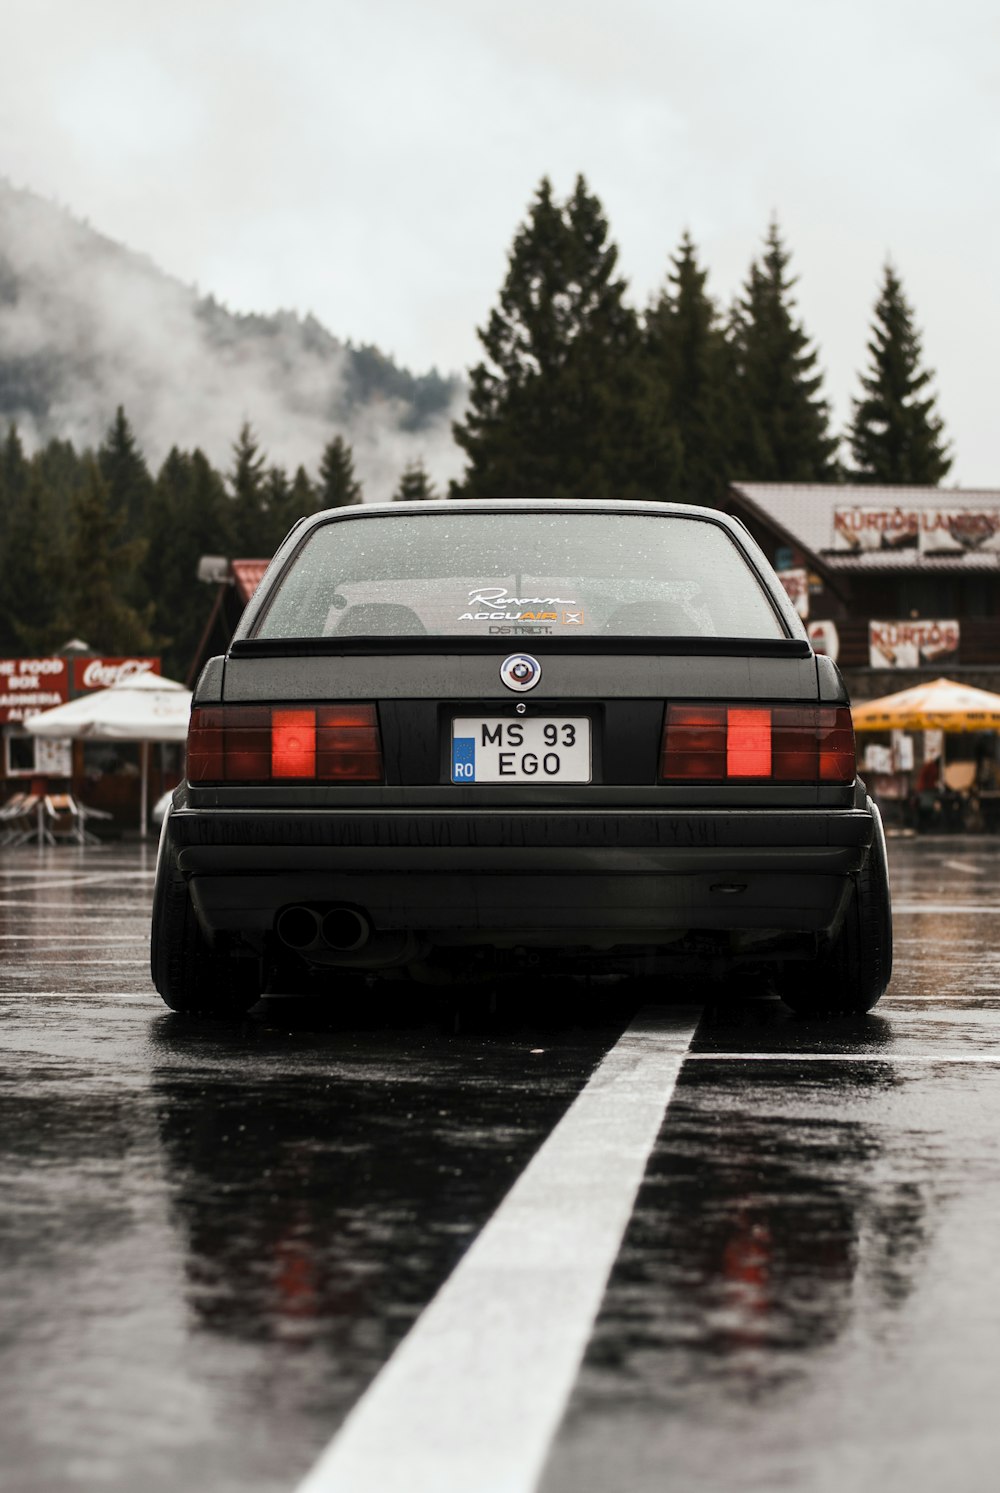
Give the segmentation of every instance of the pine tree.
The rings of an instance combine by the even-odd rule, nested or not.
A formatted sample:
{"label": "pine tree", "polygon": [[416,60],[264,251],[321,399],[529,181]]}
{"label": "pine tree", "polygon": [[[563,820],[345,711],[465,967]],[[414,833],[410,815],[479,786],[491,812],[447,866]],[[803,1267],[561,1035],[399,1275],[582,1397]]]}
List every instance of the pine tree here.
{"label": "pine tree", "polygon": [[357,505],[363,501],[362,488],[355,475],[352,448],[338,435],[326,444],[323,451],[319,471],[318,498],[320,508]]}
{"label": "pine tree", "polygon": [[821,394],[822,376],[816,370],[817,356],[800,322],[795,319],[792,293],[796,280],[787,275],[790,257],[783,244],[776,221],[770,224],[763,256],[752,264],[742,299],[734,306],[730,326],[730,344],[733,360],[732,477],[764,481],[814,482],[835,479],[837,441],[829,435],[829,408]]}
{"label": "pine tree", "polygon": [[267,537],[263,553],[271,555],[289,530],[294,517],[291,510],[292,498],[292,486],[284,469],[276,465],[269,468],[264,481],[264,505],[265,519],[264,532]]}
{"label": "pine tree", "polygon": [[145,547],[144,539],[122,539],[127,517],[115,508],[96,460],[86,462],[86,481],[82,491],[74,494],[66,587],[60,602],[58,625],[63,632],[83,637],[96,649],[105,654],[144,652],[151,644],[149,625],[153,607],[140,611],[126,600],[127,583],[139,564]]}
{"label": "pine tree", "polygon": [[55,617],[67,580],[64,527],[54,521],[55,505],[54,496],[36,465],[25,467],[26,480],[8,511],[4,545],[4,583],[0,591],[0,647],[4,652],[47,652],[66,637]]}
{"label": "pine tree", "polygon": [[408,463],[403,472],[396,490],[393,495],[393,501],[417,501],[432,500],[438,497],[421,458]]}
{"label": "pine tree", "polygon": [[53,503],[55,521],[64,531],[68,531],[70,524],[70,510],[74,494],[78,494],[86,484],[87,477],[85,461],[77,452],[70,441],[53,438],[31,458],[32,470],[37,471]]}
{"label": "pine tree", "polygon": [[729,475],[728,354],[718,308],[706,291],[707,271],[700,268],[691,236],[685,232],[672,262],[667,284],[648,312],[645,325],[646,345],[659,389],[660,406],[665,424],[676,429],[683,451],[683,465],[670,498],[685,502],[718,505],[724,498]]}
{"label": "pine tree", "polygon": [[317,491],[304,466],[300,463],[295,472],[292,485],[292,505],[294,509],[293,523],[300,517],[307,516],[319,508]]}
{"label": "pine tree", "polygon": [[28,483],[29,469],[22,442],[16,424],[11,422],[0,453],[0,484],[9,501],[14,501],[25,494]]}
{"label": "pine tree", "polygon": [[149,507],[149,551],[142,570],[147,594],[153,601],[152,626],[155,650],[162,654],[165,674],[182,679],[187,678],[215,597],[212,591],[194,581],[201,554],[231,554],[227,530],[228,503],[223,482],[199,449],[189,454],[172,448],[159,472]]}
{"label": "pine tree", "polygon": [[123,514],[130,535],[141,531],[145,524],[146,507],[152,495],[153,481],[122,405],[118,406],[113,420],[98,451],[98,464],[114,510]]}
{"label": "pine tree", "polygon": [[580,176],[566,204],[555,201],[550,182],[543,178],[525,223],[516,234],[498,304],[479,336],[487,357],[471,371],[471,393],[466,417],[454,426],[455,437],[470,461],[463,481],[451,485],[452,496],[666,497],[677,472],[679,453],[676,434],[662,423],[647,362],[643,357],[638,320],[624,300],[624,282],[616,276],[617,254],[600,204]]}
{"label": "pine tree", "polygon": [[244,558],[269,556],[273,550],[269,546],[270,535],[266,511],[266,458],[261,452],[251,424],[244,420],[233,448],[233,465],[227,477],[231,493],[230,525],[232,556]]}
{"label": "pine tree", "polygon": [[29,468],[16,424],[11,423],[0,451],[0,561],[4,566],[5,573],[9,574],[11,559],[9,548],[9,532],[15,520],[15,515],[23,502],[29,479]]}
{"label": "pine tree", "polygon": [[936,396],[928,391],[934,371],[921,367],[922,351],[920,334],[914,324],[912,309],[904,294],[902,284],[890,263],[885,264],[881,291],[875,306],[871,340],[868,344],[870,370],[860,378],[864,397],[854,401],[849,440],[859,482],[938,485],[951,469],[952,461],[945,438],[943,421],[935,410]]}

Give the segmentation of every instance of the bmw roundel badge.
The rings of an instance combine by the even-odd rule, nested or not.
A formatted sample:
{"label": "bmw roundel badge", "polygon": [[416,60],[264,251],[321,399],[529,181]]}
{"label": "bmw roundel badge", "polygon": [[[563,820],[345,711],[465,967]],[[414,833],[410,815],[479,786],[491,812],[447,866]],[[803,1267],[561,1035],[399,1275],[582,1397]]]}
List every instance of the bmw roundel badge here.
{"label": "bmw roundel badge", "polygon": [[500,677],[505,686],[516,692],[524,692],[533,688],[541,679],[541,666],[534,657],[521,653],[516,653],[507,657],[500,667]]}

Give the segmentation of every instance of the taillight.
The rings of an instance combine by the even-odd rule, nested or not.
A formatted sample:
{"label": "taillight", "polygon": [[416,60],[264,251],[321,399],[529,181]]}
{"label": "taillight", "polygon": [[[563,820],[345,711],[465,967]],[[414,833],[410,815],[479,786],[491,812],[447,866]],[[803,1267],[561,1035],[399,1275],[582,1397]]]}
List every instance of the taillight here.
{"label": "taillight", "polygon": [[660,769],[660,780],[687,782],[765,781],[846,784],[853,782],[856,771],[855,743],[851,713],[847,707],[785,706],[772,707],[671,704],[666,708]]}
{"label": "taillight", "polygon": [[724,707],[671,705],[667,707],[661,765],[661,777],[707,781],[723,780],[726,776],[727,740],[726,711]]}
{"label": "taillight", "polygon": [[191,783],[250,783],[332,781],[380,782],[384,776],[376,708],[372,705],[332,705],[315,707],[201,706],[192,712],[188,736],[187,771]]}

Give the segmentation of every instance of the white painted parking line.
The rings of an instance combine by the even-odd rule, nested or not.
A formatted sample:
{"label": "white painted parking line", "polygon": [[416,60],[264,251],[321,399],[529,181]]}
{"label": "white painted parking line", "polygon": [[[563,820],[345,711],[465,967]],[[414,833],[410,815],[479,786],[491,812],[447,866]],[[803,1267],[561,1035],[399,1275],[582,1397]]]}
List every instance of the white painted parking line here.
{"label": "white painted parking line", "polygon": [[[30,892],[33,885],[43,886],[47,889],[56,889],[70,887],[83,889],[94,886],[111,885],[120,886],[123,873],[109,871],[100,874],[86,873],[55,875],[51,873],[37,872],[30,875],[20,874],[14,877],[7,873],[0,873],[1,878],[16,884],[4,887],[8,894]],[[126,874],[129,880],[152,879],[155,873],[133,872],[130,868]]]}
{"label": "white painted parking line", "polygon": [[154,1000],[159,1004],[159,996],[151,984],[148,989],[140,992],[126,992],[103,990],[82,991],[78,989],[72,990],[48,990],[14,991],[0,989],[0,1004],[16,996],[18,1003],[22,1004],[25,996],[29,996],[33,1002],[42,999],[70,999],[78,1001],[99,1001],[102,1005],[109,1001],[147,1001]]}
{"label": "white painted parking line", "polygon": [[[73,876],[80,881],[109,881],[123,875],[133,879],[145,876],[152,880],[157,873],[153,870],[144,870],[127,860],[115,862],[104,861],[103,866],[80,866],[76,869],[63,863],[58,868],[58,875]],[[52,866],[4,866],[0,863],[0,879],[26,879],[30,881],[47,881],[52,874]]]}
{"label": "white painted parking line", "polygon": [[536,1485],[563,1413],[667,1105],[696,1026],[699,1011],[645,1009],[612,1048],[447,1281],[351,1413],[337,1437],[299,1487],[299,1493],[526,1493]]}
{"label": "white painted parking line", "polygon": [[925,902],[920,901],[904,902],[893,901],[892,906],[893,917],[904,915],[916,915],[929,913],[938,914],[961,914],[1000,913],[1000,904],[979,903]]}
{"label": "white painted parking line", "polygon": [[39,909],[54,910],[66,910],[80,914],[79,920],[92,925],[97,911],[104,916],[120,913],[135,913],[135,902],[112,904],[104,902],[95,903],[87,914],[81,913],[81,900],[43,900],[27,896],[0,898],[0,907],[25,909],[32,912]]}
{"label": "white painted parking line", "polygon": [[848,1053],[782,1052],[772,1053],[748,1052],[707,1052],[687,1053],[686,1062],[770,1062],[791,1064],[810,1063],[843,1063],[890,1064],[909,1063],[935,1065],[940,1064],[1000,1064],[1000,1051],[992,1053],[981,1052],[966,1054],[950,1053],[856,1052]]}
{"label": "white painted parking line", "polygon": [[966,860],[953,858],[941,860],[941,865],[964,874],[978,876],[984,874],[985,868],[982,864],[972,863]]}
{"label": "white painted parking line", "polygon": [[[79,967],[108,966],[124,968],[145,962],[143,956],[122,956],[107,958],[45,958],[40,961],[46,969],[60,966]],[[29,968],[9,970],[8,974],[15,974],[27,978],[32,977],[36,970]]]}
{"label": "white painted parking line", "polygon": [[32,1000],[90,1000],[104,1005],[111,1000],[153,1000],[160,1004],[160,997],[150,984],[147,990],[0,990],[0,1004],[16,995],[19,1004],[24,1002],[24,996],[30,996]]}
{"label": "white painted parking line", "polygon": [[[106,948],[129,947],[149,942],[148,935],[123,936],[83,935],[74,933],[71,938],[74,944],[94,943]],[[52,932],[37,933],[0,934],[0,943],[32,944],[36,946],[34,953],[45,952],[47,948],[60,949],[66,948],[64,939],[57,944],[45,943],[52,938]]]}

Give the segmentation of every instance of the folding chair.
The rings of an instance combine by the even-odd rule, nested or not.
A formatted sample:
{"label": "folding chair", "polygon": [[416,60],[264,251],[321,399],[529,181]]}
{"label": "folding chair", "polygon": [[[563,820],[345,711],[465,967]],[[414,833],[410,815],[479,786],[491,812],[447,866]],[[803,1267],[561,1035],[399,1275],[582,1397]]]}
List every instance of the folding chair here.
{"label": "folding chair", "polygon": [[4,844],[11,846],[23,844],[33,840],[43,843],[55,844],[54,839],[44,821],[44,807],[41,796],[28,793],[21,796],[23,800],[15,816],[10,830],[5,837]]}
{"label": "folding chair", "polygon": [[100,838],[86,829],[87,820],[96,819],[111,821],[114,816],[109,812],[86,804],[81,801],[75,804],[80,818],[84,842],[94,844],[101,843]]}
{"label": "folding chair", "polygon": [[28,796],[25,792],[21,791],[13,794],[0,808],[0,845],[9,844],[17,832],[14,826],[21,817],[24,804]]}
{"label": "folding chair", "polygon": [[53,843],[61,840],[74,842],[78,844],[96,843],[96,837],[86,832],[80,808],[70,793],[45,795],[44,804],[46,818]]}

